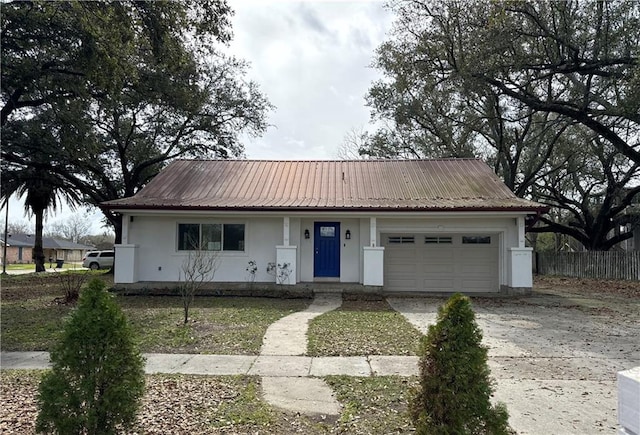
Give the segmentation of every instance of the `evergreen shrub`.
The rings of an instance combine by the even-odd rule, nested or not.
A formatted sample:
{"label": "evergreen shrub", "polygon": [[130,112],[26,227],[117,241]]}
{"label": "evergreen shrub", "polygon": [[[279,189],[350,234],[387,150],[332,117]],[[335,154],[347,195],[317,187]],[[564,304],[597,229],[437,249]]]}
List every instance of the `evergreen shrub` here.
{"label": "evergreen shrub", "polygon": [[52,370],[44,375],[39,387],[38,402],[39,412],[36,423],[36,431],[61,434],[111,434],[122,431],[134,422],[144,390],[144,361],[134,342],[131,331],[124,314],[111,295],[106,291],[104,282],[96,278],[81,292],[78,304],[66,323],[60,340],[54,347],[51,353]]}
{"label": "evergreen shrub", "polygon": [[487,361],[487,348],[481,344],[482,333],[476,322],[469,298],[460,294],[454,294],[439,310],[436,324],[430,326],[427,335],[421,340],[419,384],[411,399],[410,409],[417,433],[442,435],[457,434],[509,434],[507,409],[504,404],[492,405],[490,400],[493,393],[493,388]]}

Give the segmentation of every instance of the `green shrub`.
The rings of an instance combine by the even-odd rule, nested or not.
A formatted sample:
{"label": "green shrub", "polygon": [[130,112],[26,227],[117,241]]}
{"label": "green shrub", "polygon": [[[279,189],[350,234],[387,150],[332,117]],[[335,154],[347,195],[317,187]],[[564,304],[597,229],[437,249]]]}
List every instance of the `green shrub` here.
{"label": "green shrub", "polygon": [[81,293],[78,305],[65,325],[62,336],[51,352],[52,370],[44,375],[40,385],[38,399],[39,413],[35,427],[40,432],[52,432],[60,434],[111,434],[130,425],[134,421],[144,389],[144,362],[132,339],[132,334],[122,311],[105,289],[105,285],[100,279],[93,279]]}
{"label": "green shrub", "polygon": [[420,385],[414,393],[409,406],[418,434],[509,434],[508,414],[504,403],[493,407],[490,401],[493,390],[487,360],[487,348],[481,345],[482,333],[475,321],[475,316],[468,297],[458,294],[450,298],[444,306],[440,307],[436,324],[429,327],[428,334],[422,339],[420,353]]}

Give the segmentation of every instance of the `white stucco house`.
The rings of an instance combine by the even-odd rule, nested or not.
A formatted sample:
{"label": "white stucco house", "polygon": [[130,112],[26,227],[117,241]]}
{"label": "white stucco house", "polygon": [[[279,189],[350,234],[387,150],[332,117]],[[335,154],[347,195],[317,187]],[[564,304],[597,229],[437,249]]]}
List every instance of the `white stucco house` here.
{"label": "white stucco house", "polygon": [[[469,293],[528,292],[532,286],[531,249],[525,246],[525,224],[531,218],[547,210],[542,205],[516,197],[483,161],[475,159],[438,159],[432,160],[289,161],[232,160],[181,160],[173,162],[134,196],[104,203],[104,207],[122,214],[123,230],[122,243],[116,246],[115,284],[119,286],[178,282],[180,266],[194,246],[188,240],[197,240],[201,249],[215,252],[220,263],[213,281],[220,283],[276,282],[276,275],[267,272],[270,263],[276,265],[276,274],[286,265],[284,285],[321,282],[332,282],[377,287],[382,292],[461,292]],[[256,264],[255,276],[249,276],[247,269],[250,261]]]}

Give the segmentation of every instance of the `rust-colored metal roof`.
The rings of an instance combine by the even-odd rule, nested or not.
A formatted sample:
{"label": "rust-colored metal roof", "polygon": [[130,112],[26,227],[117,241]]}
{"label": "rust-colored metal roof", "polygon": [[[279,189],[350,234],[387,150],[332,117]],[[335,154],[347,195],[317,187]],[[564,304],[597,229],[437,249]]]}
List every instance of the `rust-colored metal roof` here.
{"label": "rust-colored metal roof", "polygon": [[102,203],[104,207],[115,210],[122,209],[231,210],[375,210],[382,211],[405,210],[428,211],[472,210],[481,211],[539,211],[546,208],[542,205],[516,197],[485,163],[476,159],[432,159],[424,160],[275,161],[265,160],[179,160],[171,163],[145,187],[132,197]]}

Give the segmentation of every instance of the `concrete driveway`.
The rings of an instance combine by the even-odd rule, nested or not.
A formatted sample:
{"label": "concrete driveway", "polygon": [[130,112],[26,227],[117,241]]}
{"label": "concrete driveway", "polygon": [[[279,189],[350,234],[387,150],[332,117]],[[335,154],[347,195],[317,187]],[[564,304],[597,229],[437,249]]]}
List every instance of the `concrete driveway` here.
{"label": "concrete driveway", "polygon": [[[583,288],[565,289],[556,284],[541,282],[533,296],[518,298],[478,298],[472,300],[478,323],[484,333],[484,342],[489,348],[489,364],[496,383],[496,399],[507,403],[511,426],[520,434],[572,434],[613,433],[617,426],[617,399],[616,372],[640,365],[640,298],[636,297],[589,291]],[[429,324],[434,322],[438,308],[445,299],[423,298],[390,298],[389,303],[425,334]]]}

